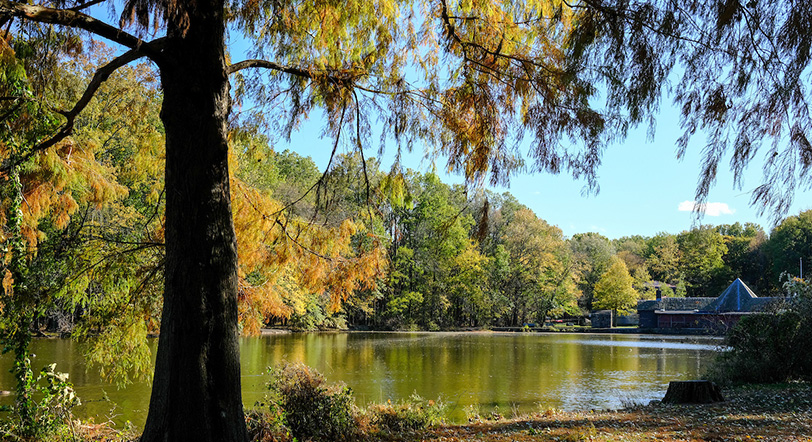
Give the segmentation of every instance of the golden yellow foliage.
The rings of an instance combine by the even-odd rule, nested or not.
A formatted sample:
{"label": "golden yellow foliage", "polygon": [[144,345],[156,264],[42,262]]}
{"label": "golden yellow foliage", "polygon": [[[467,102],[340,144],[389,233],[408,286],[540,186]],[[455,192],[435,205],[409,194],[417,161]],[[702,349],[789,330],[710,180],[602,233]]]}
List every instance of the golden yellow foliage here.
{"label": "golden yellow foliage", "polygon": [[[12,273],[8,270],[5,270],[2,285],[5,294],[5,298],[11,298],[13,295],[13,286],[14,282]],[[2,311],[2,306],[0,306],[0,311]]]}
{"label": "golden yellow foliage", "polygon": [[[294,312],[301,312],[308,296],[325,293],[329,296],[331,307],[335,312],[355,291],[373,288],[382,273],[386,257],[384,249],[376,238],[365,231],[364,226],[347,219],[334,227],[318,225],[287,214],[281,203],[232,176],[232,203],[239,258],[239,313],[244,333],[256,333],[269,317],[287,318]],[[353,241],[365,244],[364,248],[354,247]]]}

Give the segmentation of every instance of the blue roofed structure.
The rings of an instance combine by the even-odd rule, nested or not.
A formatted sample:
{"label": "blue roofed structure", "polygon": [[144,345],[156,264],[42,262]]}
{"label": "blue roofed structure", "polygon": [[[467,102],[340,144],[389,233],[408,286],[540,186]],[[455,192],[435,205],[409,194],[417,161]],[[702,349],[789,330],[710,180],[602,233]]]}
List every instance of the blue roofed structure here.
{"label": "blue roofed structure", "polygon": [[738,312],[751,311],[752,300],[759,298],[741,279],[737,278],[723,293],[707,306],[707,311],[724,312]]}
{"label": "blue roofed structure", "polygon": [[765,297],[758,297],[741,279],[737,279],[716,298],[705,297],[683,298],[666,298],[638,302],[639,328],[659,329],[664,331],[686,329],[702,329],[710,331],[722,331],[734,325],[743,316],[763,311],[771,304],[785,298]]}

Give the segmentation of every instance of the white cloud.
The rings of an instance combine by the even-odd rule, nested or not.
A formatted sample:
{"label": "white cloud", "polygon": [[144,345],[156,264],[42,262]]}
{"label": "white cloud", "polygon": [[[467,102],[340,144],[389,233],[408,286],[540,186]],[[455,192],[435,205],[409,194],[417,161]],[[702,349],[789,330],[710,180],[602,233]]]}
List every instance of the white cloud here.
{"label": "white cloud", "polygon": [[697,205],[695,201],[686,201],[679,203],[678,211],[693,211],[695,207],[701,212],[705,213],[706,215],[716,217],[716,216],[733,214],[735,210],[730,208],[727,203],[716,202],[700,204],[696,207]]}

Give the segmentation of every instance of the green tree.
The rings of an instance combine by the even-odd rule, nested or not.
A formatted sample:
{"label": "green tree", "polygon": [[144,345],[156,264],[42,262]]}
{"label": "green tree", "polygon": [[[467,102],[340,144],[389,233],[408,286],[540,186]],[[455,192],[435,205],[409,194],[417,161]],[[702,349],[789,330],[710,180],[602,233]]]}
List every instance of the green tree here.
{"label": "green tree", "polygon": [[676,297],[683,298],[687,296],[687,288],[683,277],[681,275],[680,278],[677,283],[674,292],[674,296]]}
{"label": "green tree", "polygon": [[462,288],[472,281],[468,277],[479,273],[483,258],[471,243],[469,235],[474,219],[464,211],[467,200],[462,189],[458,187],[453,188],[441,182],[435,174],[422,174],[411,172],[406,175],[412,198],[412,206],[393,208],[391,221],[393,237],[390,249],[390,259],[392,267],[388,299],[398,299],[410,292],[421,294],[422,300],[418,308],[409,308],[410,319],[397,314],[400,320],[390,325],[396,327],[413,324],[428,328],[435,328],[450,325],[477,308],[469,303],[480,298],[476,292],[468,293]]}
{"label": "green tree", "polygon": [[722,234],[727,251],[723,258],[726,269],[726,281],[732,281],[739,277],[758,293],[770,293],[769,266],[766,250],[767,235],[760,226],[749,222],[742,226],[739,222],[734,224],[717,226],[718,231]]}
{"label": "green tree", "polygon": [[609,267],[616,252],[610,241],[602,235],[590,232],[582,234],[576,234],[568,241],[573,255],[575,279],[577,285],[582,294],[579,303],[588,311],[593,310],[594,287]]}
{"label": "green tree", "polygon": [[680,252],[680,268],[684,275],[688,291],[688,296],[702,296],[715,297],[732,281],[727,281],[727,272],[723,257],[727,251],[722,235],[713,226],[705,225],[685,231],[678,235],[677,240]]}
{"label": "green tree", "polygon": [[616,257],[612,257],[610,265],[595,286],[593,305],[594,309],[607,309],[612,310],[616,313],[627,313],[631,311],[639,298],[638,293],[634,290],[633,285],[634,280],[629,273],[622,259]]}
{"label": "green tree", "polygon": [[812,268],[812,209],[786,218],[777,226],[771,232],[767,247],[771,262],[771,279],[776,286],[782,273],[800,276],[801,259],[805,267]]}
{"label": "green tree", "polygon": [[670,288],[669,286],[665,285],[664,284],[661,288],[661,295],[663,298],[668,297],[675,297],[675,291]]}
{"label": "green tree", "polygon": [[575,299],[570,270],[567,261],[568,254],[561,230],[539,218],[530,210],[525,208],[518,210],[509,217],[510,221],[502,229],[500,242],[504,247],[509,260],[506,272],[500,280],[494,281],[494,285],[498,286],[507,302],[508,314],[506,325],[520,325],[526,322],[542,322],[551,310],[572,311]]}
{"label": "green tree", "polygon": [[623,260],[626,265],[628,270],[635,280],[635,286],[642,287],[643,284],[651,280],[647,262],[643,256],[647,248],[647,239],[638,235],[630,237],[624,237],[612,241],[616,251],[617,256]]}
{"label": "green tree", "polygon": [[453,258],[453,266],[450,270],[447,282],[447,287],[451,304],[451,311],[455,326],[480,326],[488,323],[490,319],[491,307],[491,301],[486,291],[488,286],[486,271],[489,259],[479,251],[473,241],[469,241],[467,245]]}
{"label": "green tree", "polygon": [[612,240],[613,245],[617,252],[625,252],[640,257],[644,255],[648,245],[648,238],[638,235],[634,235],[632,236],[627,236]]}
{"label": "green tree", "polygon": [[649,240],[646,256],[647,263],[653,279],[668,283],[673,283],[678,279],[680,272],[680,252],[676,236],[662,232],[655,236]]}

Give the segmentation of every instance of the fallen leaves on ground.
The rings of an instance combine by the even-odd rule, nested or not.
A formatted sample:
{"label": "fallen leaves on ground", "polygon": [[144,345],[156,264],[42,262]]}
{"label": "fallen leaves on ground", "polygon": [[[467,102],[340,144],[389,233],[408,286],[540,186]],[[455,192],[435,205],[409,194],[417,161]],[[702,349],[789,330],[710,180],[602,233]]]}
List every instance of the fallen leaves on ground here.
{"label": "fallen leaves on ground", "polygon": [[721,403],[694,405],[668,405],[657,402],[647,405],[616,411],[564,412],[550,410],[506,421],[478,421],[463,425],[450,425],[419,432],[396,434],[379,434],[371,439],[388,442],[403,441],[447,442],[509,442],[542,441],[576,442],[595,441],[664,441],[812,441],[812,386],[805,384],[790,384],[779,386],[755,386],[741,387],[724,391],[727,400]]}

